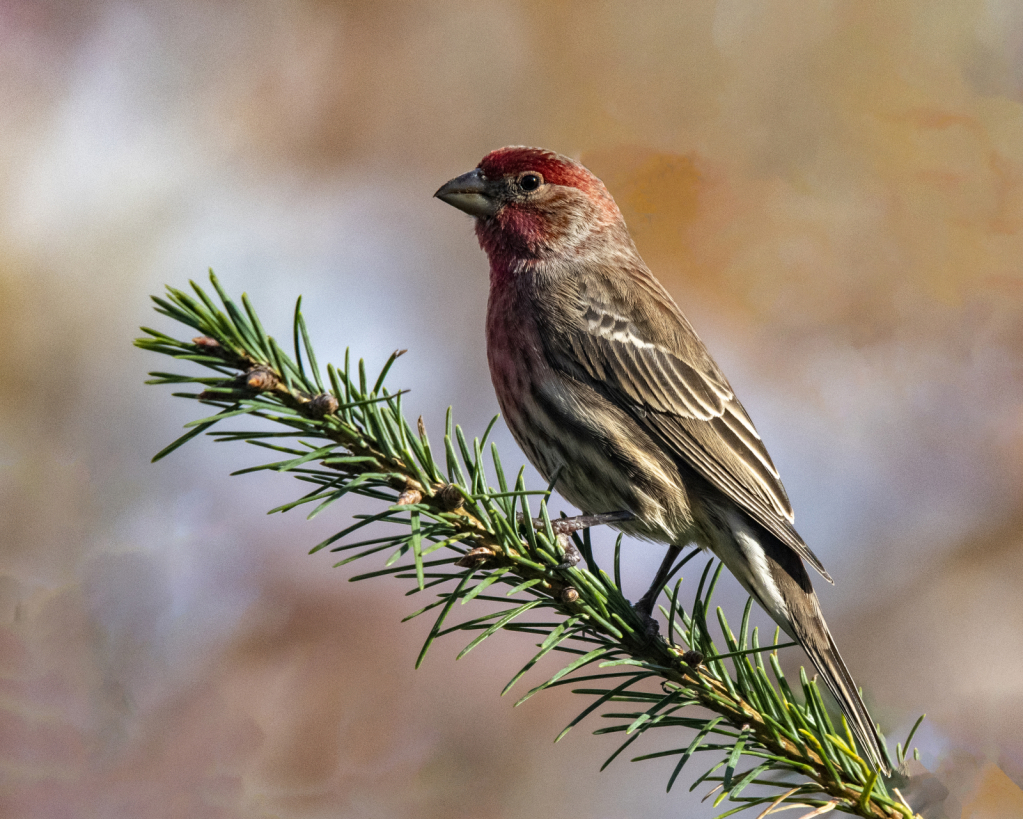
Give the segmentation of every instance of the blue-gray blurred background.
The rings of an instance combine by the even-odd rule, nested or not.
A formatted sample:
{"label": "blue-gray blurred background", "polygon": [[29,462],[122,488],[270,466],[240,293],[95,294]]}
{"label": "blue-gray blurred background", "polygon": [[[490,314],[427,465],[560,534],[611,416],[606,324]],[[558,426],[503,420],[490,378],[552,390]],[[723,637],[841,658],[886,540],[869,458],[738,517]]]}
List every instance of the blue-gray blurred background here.
{"label": "blue-gray blurred background", "polygon": [[[321,360],[340,361],[347,345],[375,366],[403,346],[392,383],[410,389],[405,408],[438,435],[447,405],[477,435],[496,410],[482,344],[488,278],[467,217],[430,198],[438,186],[502,144],[536,144],[578,157],[609,184],[644,255],[715,353],[765,437],[795,505],[798,528],[838,581],[820,592],[832,628],[878,719],[899,739],[922,711],[921,760],[951,792],[949,816],[1020,816],[1023,803],[1023,537],[1023,7],[1007,0],[937,4],[918,2],[432,2],[3,0],[0,12],[0,809],[2,817],[352,817],[713,816],[702,790],[663,792],[673,760],[598,768],[616,739],[590,736],[585,722],[556,747],[551,739],[587,702],[561,689],[516,708],[498,692],[529,655],[530,641],[496,637],[456,664],[458,640],[437,643],[421,671],[412,666],[429,622],[398,622],[421,603],[392,580],[355,584],[308,548],[342,526],[353,505],[306,523],[300,514],[264,515],[302,490],[287,476],[226,476],[262,457],[256,449],[199,440],[154,466],[148,460],[202,409],[141,382],[170,363],[130,346],[140,323],[178,332],[151,311],[147,296],[215,269],[230,292],[248,291],[272,333],[284,338],[299,293]],[[627,544],[629,592],[637,597],[661,556],[656,546]],[[737,618],[744,598],[730,579],[720,599]],[[521,459],[503,426],[497,428],[506,463]],[[637,753],[671,746],[652,738]]]}

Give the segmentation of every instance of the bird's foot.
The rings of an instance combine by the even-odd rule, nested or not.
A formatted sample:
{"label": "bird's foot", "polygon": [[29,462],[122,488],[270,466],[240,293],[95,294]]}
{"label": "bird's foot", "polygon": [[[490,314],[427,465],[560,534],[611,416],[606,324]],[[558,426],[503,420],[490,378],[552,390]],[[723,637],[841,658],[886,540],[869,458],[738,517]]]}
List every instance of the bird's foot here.
{"label": "bird's foot", "polygon": [[[558,544],[564,552],[563,561],[556,568],[561,569],[571,568],[579,563],[582,558],[582,554],[572,541],[570,535],[575,532],[587,528],[598,525],[627,521],[634,517],[633,513],[628,511],[620,511],[608,513],[576,516],[551,520],[551,527],[554,533]],[[546,522],[541,518],[534,518],[530,522],[536,531],[544,531]],[[524,516],[520,514],[518,519],[521,524],[524,520]]]}
{"label": "bird's foot", "polygon": [[659,625],[652,615],[653,606],[657,595],[650,593],[655,590],[651,589],[632,607],[634,611],[641,621],[644,627],[644,632],[648,642],[653,640],[659,635]]}
{"label": "bird's foot", "polygon": [[[551,520],[551,526],[555,535],[570,535],[577,531],[597,525],[621,522],[630,520],[635,517],[631,511],[618,511],[609,513],[593,514],[584,514],[571,517],[559,518]],[[530,522],[536,531],[542,531],[546,528],[543,518],[533,518]],[[519,523],[523,523],[526,518],[521,513],[517,516]]]}
{"label": "bird's foot", "polygon": [[563,551],[563,557],[562,561],[556,568],[561,570],[573,567],[579,563],[582,558],[582,554],[578,548],[571,539],[569,535],[558,533],[556,537],[557,542]]}

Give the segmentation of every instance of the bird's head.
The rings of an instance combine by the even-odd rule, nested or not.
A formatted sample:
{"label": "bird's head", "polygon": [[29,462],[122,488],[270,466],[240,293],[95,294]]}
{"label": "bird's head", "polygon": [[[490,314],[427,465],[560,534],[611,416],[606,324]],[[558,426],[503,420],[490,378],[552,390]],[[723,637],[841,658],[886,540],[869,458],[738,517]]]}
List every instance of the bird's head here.
{"label": "bird's head", "polygon": [[450,180],[435,193],[436,197],[476,218],[477,236],[493,265],[511,265],[524,260],[545,260],[586,256],[603,248],[609,239],[621,242],[622,234],[628,235],[619,209],[601,181],[579,163],[548,150],[515,146],[498,149],[487,155],[474,170]]}

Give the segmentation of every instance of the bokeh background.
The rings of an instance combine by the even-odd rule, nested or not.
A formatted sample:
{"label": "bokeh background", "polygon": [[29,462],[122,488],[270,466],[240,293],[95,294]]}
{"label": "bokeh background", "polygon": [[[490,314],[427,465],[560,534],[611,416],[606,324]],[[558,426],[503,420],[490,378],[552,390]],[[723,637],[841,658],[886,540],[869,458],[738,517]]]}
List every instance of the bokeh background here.
{"label": "bokeh background", "polygon": [[[482,349],[487,273],[468,218],[430,198],[435,188],[502,144],[537,144],[579,157],[604,179],[624,210],[641,251],[712,348],[766,438],[795,504],[799,529],[839,582],[819,591],[838,643],[889,735],[900,740],[921,711],[930,716],[918,736],[931,794],[947,792],[947,816],[1019,817],[1023,808],[1023,280],[1023,6],[1010,0],[963,2],[479,2],[2,0],[0,29],[0,817],[342,817],[713,816],[700,791],[663,793],[671,761],[597,767],[616,745],[579,727],[556,747],[550,740],[586,703],[562,689],[515,709],[497,693],[529,655],[530,642],[495,638],[456,664],[457,641],[438,643],[421,671],[411,668],[429,623],[398,621],[420,604],[392,580],[353,584],[310,546],[343,525],[345,509],[312,521],[264,512],[301,491],[285,476],[226,477],[260,452],[198,440],[156,466],[148,461],[198,409],[142,381],[169,364],[130,346],[139,324],[177,330],[152,312],[146,296],[214,269],[231,292],[248,291],[272,332],[284,337],[293,300],[300,292],[321,360],[341,360],[346,344],[376,366],[396,347],[410,348],[393,374],[436,437],[447,405],[477,434],[496,410]],[[627,581],[638,596],[661,555],[652,545],[630,545]],[[720,599],[741,612],[739,586],[729,580]],[[517,460],[509,435],[498,427],[506,462]]]}

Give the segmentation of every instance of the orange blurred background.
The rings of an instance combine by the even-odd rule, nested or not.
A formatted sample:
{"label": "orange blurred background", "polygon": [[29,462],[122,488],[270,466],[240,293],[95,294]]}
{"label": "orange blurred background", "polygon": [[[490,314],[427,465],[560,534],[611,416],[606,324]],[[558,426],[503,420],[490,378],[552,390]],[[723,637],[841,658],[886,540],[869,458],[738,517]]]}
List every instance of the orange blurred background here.
{"label": "orange blurred background", "polygon": [[[303,491],[286,476],[226,477],[261,453],[199,440],[154,466],[148,460],[201,409],[142,384],[146,371],[171,365],[129,345],[139,323],[185,333],[152,312],[146,296],[214,269],[230,292],[248,291],[271,333],[286,338],[293,299],[301,293],[320,361],[340,361],[346,344],[376,367],[393,348],[410,348],[392,376],[436,437],[447,405],[477,435],[496,410],[482,347],[487,271],[467,218],[430,198],[435,188],[502,144],[536,144],[581,158],[616,195],[643,254],[706,340],[766,438],[796,508],[797,526],[838,582],[819,591],[838,643],[893,743],[926,710],[921,761],[949,793],[946,816],[1023,816],[1023,308],[1023,6],[1009,2],[691,2],[687,3],[481,2],[36,2],[5,0],[0,6],[0,321],[5,397],[0,407],[0,817],[350,817],[715,816],[702,791],[663,793],[671,761],[598,766],[616,745],[593,717],[555,747],[550,740],[587,702],[559,689],[515,709],[498,692],[530,655],[531,642],[500,635],[454,664],[464,640],[439,641],[420,672],[411,667],[430,623],[398,621],[423,604],[391,580],[345,583],[354,572],[306,550],[342,525],[354,504],[314,520],[263,513]],[[632,544],[626,581],[636,597],[661,557],[656,547]],[[720,599],[738,617],[744,597],[730,580]],[[520,460],[508,434],[498,427],[506,464]],[[636,753],[668,747],[656,736]]]}

